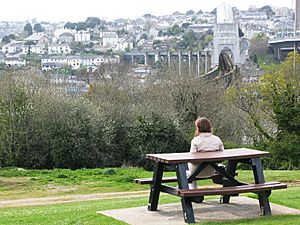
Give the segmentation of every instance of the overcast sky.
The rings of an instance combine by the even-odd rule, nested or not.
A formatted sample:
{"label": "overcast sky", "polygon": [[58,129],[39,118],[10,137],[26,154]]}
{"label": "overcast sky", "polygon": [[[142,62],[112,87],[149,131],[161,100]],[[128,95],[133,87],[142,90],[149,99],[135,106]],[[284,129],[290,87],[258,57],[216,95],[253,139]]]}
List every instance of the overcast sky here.
{"label": "overcast sky", "polygon": [[133,19],[148,13],[155,15],[164,15],[171,14],[176,11],[184,13],[188,10],[192,9],[196,12],[199,10],[210,11],[219,5],[224,2],[234,7],[238,7],[240,9],[248,9],[250,4],[260,7],[267,5],[272,5],[276,7],[285,7],[292,8],[293,4],[295,0],[213,0],[82,0],[27,0],[3,0],[0,4],[0,21],[17,21],[30,20],[34,18],[37,18],[39,22],[44,21],[54,22],[63,21],[68,21],[75,22],[84,21],[87,17],[92,16],[99,17],[100,19],[105,18],[109,20],[119,18],[131,18]]}

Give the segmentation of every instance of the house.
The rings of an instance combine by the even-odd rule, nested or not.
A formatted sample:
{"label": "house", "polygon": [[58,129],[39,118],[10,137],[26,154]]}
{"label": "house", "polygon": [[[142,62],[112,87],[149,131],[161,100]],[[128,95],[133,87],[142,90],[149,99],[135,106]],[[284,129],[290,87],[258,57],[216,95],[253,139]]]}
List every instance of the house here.
{"label": "house", "polygon": [[6,58],[4,62],[6,65],[11,66],[16,66],[20,67],[22,66],[26,66],[26,61],[23,59],[22,59],[15,57],[9,57],[11,58]]}
{"label": "house", "polygon": [[54,38],[52,40],[53,43],[71,43],[75,40],[74,33],[75,35],[75,31],[74,30],[66,29],[57,29],[54,33]]}
{"label": "house", "polygon": [[46,45],[23,45],[22,48],[22,53],[25,54],[31,54],[42,55],[46,54]]}
{"label": "house", "polygon": [[113,50],[118,51],[124,51],[129,50],[129,51],[133,49],[133,42],[130,42],[122,38],[120,38],[118,42],[113,49]]}
{"label": "house", "polygon": [[60,68],[64,66],[67,66],[73,69],[78,69],[82,67],[97,67],[101,65],[103,63],[117,63],[119,62],[119,58],[114,57],[94,56],[78,56],[71,55],[67,56],[46,56],[42,57],[41,62],[42,70],[45,71],[52,69]]}
{"label": "house", "polygon": [[48,39],[47,35],[46,35],[43,33],[35,33],[30,36],[24,39],[25,42],[31,42],[35,44],[36,45],[44,45],[49,43],[49,39]]}
{"label": "house", "polygon": [[90,40],[90,33],[89,33],[85,31],[78,31],[75,35],[75,42],[89,42]]}
{"label": "house", "polygon": [[72,43],[74,40],[75,39],[74,34],[66,32],[64,33],[63,33],[60,35],[59,35],[58,39],[59,43]]}
{"label": "house", "polygon": [[119,40],[118,36],[116,32],[105,32],[100,34],[100,37],[102,37],[102,42],[103,46],[112,47],[116,46]]}
{"label": "house", "polygon": [[53,44],[48,46],[48,53],[49,55],[58,54],[63,54],[68,55],[66,54],[71,54],[72,50],[70,46],[66,44]]}
{"label": "house", "polygon": [[52,62],[48,63],[42,63],[42,71],[46,71],[45,72],[50,70],[57,69],[63,67],[63,64],[59,63]]}
{"label": "house", "polygon": [[2,47],[2,52],[5,54],[13,54],[17,53],[22,52],[22,48],[23,44],[21,41],[14,41],[12,42],[7,44],[3,46]]}

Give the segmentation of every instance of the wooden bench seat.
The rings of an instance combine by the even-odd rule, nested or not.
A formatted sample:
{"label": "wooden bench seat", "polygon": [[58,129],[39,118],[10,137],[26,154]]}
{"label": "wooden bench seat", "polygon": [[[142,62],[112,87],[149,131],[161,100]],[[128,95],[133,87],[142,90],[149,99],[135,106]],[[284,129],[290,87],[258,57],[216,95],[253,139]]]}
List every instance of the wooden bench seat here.
{"label": "wooden bench seat", "polygon": [[[134,182],[138,184],[152,184],[153,181],[152,178],[137,178],[139,179],[134,179]],[[168,183],[177,182],[177,178],[175,177],[165,177],[163,178],[162,179],[162,183]],[[205,178],[197,178],[196,176],[196,180],[212,179],[211,178],[213,177]]]}
{"label": "wooden bench seat", "polygon": [[255,184],[250,184],[238,186],[228,187],[209,188],[197,189],[182,189],[177,191],[178,196],[185,197],[205,196],[212,195],[231,195],[235,194],[252,192],[256,193],[278,189],[282,189],[287,188],[287,185],[279,182],[267,182],[269,183]]}

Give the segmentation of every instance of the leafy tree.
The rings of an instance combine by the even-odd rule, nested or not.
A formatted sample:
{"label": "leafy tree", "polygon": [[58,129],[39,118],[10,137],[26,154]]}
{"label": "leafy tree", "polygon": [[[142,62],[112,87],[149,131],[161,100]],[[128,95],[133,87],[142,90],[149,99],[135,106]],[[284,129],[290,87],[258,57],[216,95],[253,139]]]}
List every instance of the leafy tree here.
{"label": "leafy tree", "polygon": [[143,17],[149,19],[153,16],[152,15],[148,13],[146,14],[144,14]]}
{"label": "leafy tree", "polygon": [[78,22],[76,25],[76,29],[77,31],[84,30],[86,31],[88,27],[86,22]]}
{"label": "leafy tree", "polygon": [[6,35],[1,39],[3,40],[1,40],[3,44],[7,44],[11,42],[11,38],[7,35]]}
{"label": "leafy tree", "polygon": [[27,37],[33,34],[33,30],[32,27],[30,23],[27,23],[24,27],[24,29],[23,29],[25,33],[25,34]]}
{"label": "leafy tree", "polygon": [[205,35],[204,44],[204,46],[208,46],[208,45],[213,39],[213,35]]}
{"label": "leafy tree", "polygon": [[40,23],[36,23],[33,28],[33,30],[37,32],[38,33],[43,32],[43,29]]}
{"label": "leafy tree", "polygon": [[174,24],[171,29],[171,33],[172,31],[173,35],[176,35],[182,32],[182,31],[179,26],[178,24]]}
{"label": "leafy tree", "polygon": [[70,30],[75,29],[76,29],[76,23],[67,22],[64,26],[65,29],[72,29]]}
{"label": "leafy tree", "polygon": [[279,70],[270,70],[264,73],[259,82],[256,83],[246,84],[239,88],[229,88],[228,95],[235,106],[242,110],[245,114],[250,126],[254,127],[258,135],[255,141],[258,144],[263,144],[267,150],[271,151],[275,155],[268,165],[274,168],[299,168],[300,164],[299,155],[300,157],[300,150],[296,148],[300,143],[300,70],[300,54],[291,53],[286,60],[282,64]]}
{"label": "leafy tree", "polygon": [[143,167],[146,169],[153,169],[153,163],[145,160],[145,155],[151,153],[156,153],[179,152],[188,151],[189,147],[189,143],[184,136],[179,130],[173,121],[161,118],[160,116],[152,114],[152,115],[148,117],[138,116],[135,122],[133,128],[130,133],[130,137],[132,145],[131,148],[131,159],[137,161],[138,165]]}
{"label": "leafy tree", "polygon": [[267,55],[268,51],[268,38],[265,33],[260,33],[256,35],[250,40],[250,54],[260,56],[262,57]]}
{"label": "leafy tree", "polygon": [[191,50],[197,47],[199,42],[197,37],[194,31],[190,30],[189,31],[185,33],[182,37],[182,39],[178,44],[179,48],[184,49],[191,49]]}
{"label": "leafy tree", "polygon": [[127,32],[123,27],[121,30],[117,30],[116,32],[120,38],[120,36],[127,35],[128,34],[128,30]]}
{"label": "leafy tree", "polygon": [[95,28],[96,26],[101,24],[101,20],[99,18],[95,17],[88,17],[85,22],[86,23],[88,28]]}
{"label": "leafy tree", "polygon": [[16,38],[17,37],[13,34],[10,34],[9,37],[11,40],[15,40]]}
{"label": "leafy tree", "polygon": [[196,14],[195,13],[194,10],[188,10],[186,13],[187,16],[192,15]]}

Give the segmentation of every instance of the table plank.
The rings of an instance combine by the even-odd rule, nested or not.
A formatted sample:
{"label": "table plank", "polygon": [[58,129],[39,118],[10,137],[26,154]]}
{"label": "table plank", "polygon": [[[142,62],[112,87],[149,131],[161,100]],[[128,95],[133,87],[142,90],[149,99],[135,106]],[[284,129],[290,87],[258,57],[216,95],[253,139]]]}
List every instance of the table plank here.
{"label": "table plank", "polygon": [[174,164],[190,162],[194,163],[209,162],[227,160],[239,160],[244,159],[257,158],[270,155],[270,153],[268,152],[256,150],[245,148],[238,148],[234,149],[227,149],[223,151],[196,152],[196,153],[185,152],[183,153],[175,153],[153,154],[147,154],[145,158],[153,161],[160,162],[168,164]]}

